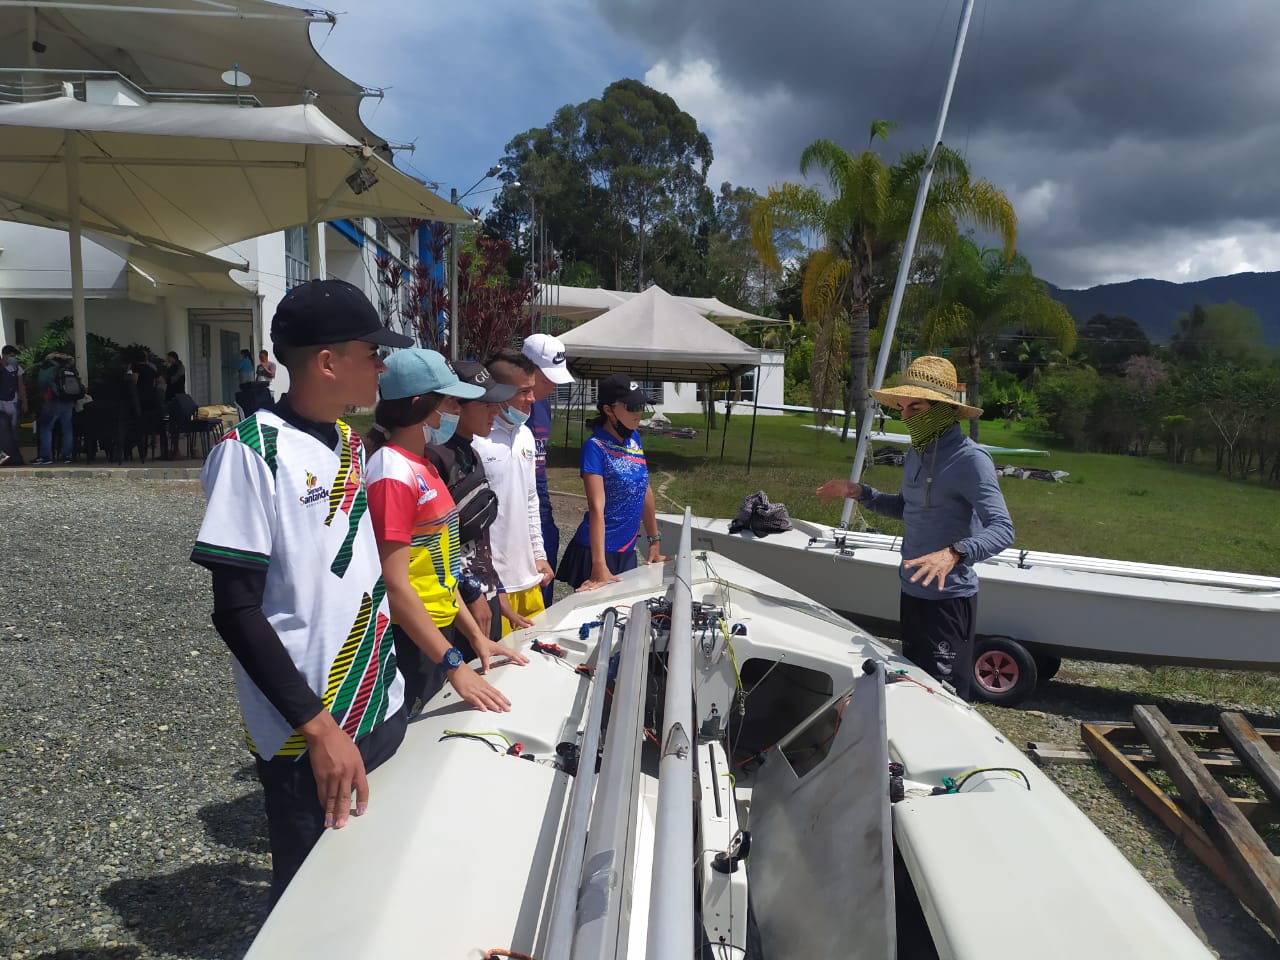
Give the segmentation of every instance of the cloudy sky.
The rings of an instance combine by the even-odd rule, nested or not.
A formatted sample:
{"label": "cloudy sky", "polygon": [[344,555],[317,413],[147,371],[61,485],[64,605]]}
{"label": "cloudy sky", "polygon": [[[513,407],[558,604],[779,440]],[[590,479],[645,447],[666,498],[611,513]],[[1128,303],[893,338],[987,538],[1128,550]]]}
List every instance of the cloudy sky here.
{"label": "cloudy sky", "polygon": [[[364,0],[333,29],[313,27],[313,39],[328,61],[360,83],[390,88],[384,101],[368,103],[363,114],[370,127],[393,142],[416,141],[410,171],[465,191],[501,153],[512,134],[548,122],[557,106],[596,97],[611,80],[633,75],[672,95],[711,137],[716,157],[709,179],[755,187],[798,178],[797,159],[806,143],[823,136],[859,151],[871,119],[895,119],[902,125],[882,148],[887,157],[924,145],[932,131],[962,0],[524,0],[430,4],[425,17],[419,0]],[[1271,0],[1221,0],[1217,3],[1158,0],[978,0],[944,140],[968,156],[971,168],[1009,193],[1020,216],[1020,246],[1040,275],[1064,287],[1144,277],[1181,281],[1242,271],[1280,269],[1280,5]]]}

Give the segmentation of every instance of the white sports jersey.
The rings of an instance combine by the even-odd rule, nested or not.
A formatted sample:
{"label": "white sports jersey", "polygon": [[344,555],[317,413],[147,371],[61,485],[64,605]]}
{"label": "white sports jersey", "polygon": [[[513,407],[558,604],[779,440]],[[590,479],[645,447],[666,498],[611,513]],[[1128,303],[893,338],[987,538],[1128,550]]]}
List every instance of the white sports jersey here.
{"label": "white sports jersey", "polygon": [[[401,707],[403,686],[394,657],[388,606],[373,529],[367,513],[363,444],[347,424],[338,422],[340,441],[335,450],[269,411],[260,410],[236,426],[212,451],[201,474],[208,506],[192,556],[198,562],[230,564],[267,571],[262,610],[304,678],[340,725],[353,739],[372,730]],[[240,704],[250,748],[261,757],[301,755],[307,746],[239,665],[233,661]]]}
{"label": "white sports jersey", "polygon": [[515,593],[542,583],[534,561],[546,558],[541,532],[541,518],[536,483],[536,445],[531,431],[525,426],[514,427],[498,415],[488,437],[473,437],[472,445],[498,500],[498,514],[489,531],[494,564],[506,592]]}

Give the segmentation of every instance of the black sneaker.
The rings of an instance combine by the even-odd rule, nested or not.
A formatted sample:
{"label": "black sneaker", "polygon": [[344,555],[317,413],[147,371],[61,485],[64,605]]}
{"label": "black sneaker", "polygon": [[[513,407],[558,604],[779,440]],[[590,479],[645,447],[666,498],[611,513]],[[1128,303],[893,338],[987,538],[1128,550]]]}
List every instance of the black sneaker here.
{"label": "black sneaker", "polygon": [[51,458],[38,457],[29,462],[32,465],[52,465],[53,463]]}

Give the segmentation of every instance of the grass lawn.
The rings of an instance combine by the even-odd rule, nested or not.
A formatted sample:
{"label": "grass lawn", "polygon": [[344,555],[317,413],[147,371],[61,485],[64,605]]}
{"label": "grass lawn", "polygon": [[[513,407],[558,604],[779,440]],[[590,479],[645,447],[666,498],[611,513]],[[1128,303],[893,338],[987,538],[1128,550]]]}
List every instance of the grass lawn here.
{"label": "grass lawn", "polygon": [[[1050,449],[1050,457],[996,456],[997,462],[1066,471],[1071,475],[1062,483],[1005,478],[1000,481],[1015,525],[1017,547],[1065,553],[1280,576],[1280,490],[1256,484],[1232,482],[1204,467],[1172,465],[1162,460],[1112,455],[1075,453],[1046,437],[984,421],[980,439],[994,445]],[[673,415],[673,424],[700,429],[697,439],[677,439],[645,434],[644,443],[655,489],[662,489],[660,511],[687,504],[702,515],[733,516],[743,496],[762,488],[774,502],[784,502],[793,516],[833,524],[839,521],[841,502],[819,501],[812,492],[825,479],[847,476],[854,452],[854,441],[842,442],[838,435],[807,428],[812,418],[798,414],[758,417],[751,471],[745,468],[752,422],[747,411],[732,417],[720,460],[722,434],[718,429],[707,441],[699,415]],[[579,427],[572,422],[566,447],[564,421],[556,423],[549,463],[553,490],[582,493],[577,474]],[[873,466],[863,477],[882,491],[900,487],[901,467]],[[867,518],[877,531],[900,533],[899,523],[872,515]],[[906,433],[895,421],[888,421],[887,431]]]}

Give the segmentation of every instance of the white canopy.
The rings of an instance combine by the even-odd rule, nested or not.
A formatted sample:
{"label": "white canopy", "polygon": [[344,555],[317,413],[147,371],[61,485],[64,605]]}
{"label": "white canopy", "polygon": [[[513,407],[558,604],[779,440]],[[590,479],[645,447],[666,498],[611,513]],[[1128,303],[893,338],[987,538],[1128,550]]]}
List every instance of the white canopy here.
{"label": "white canopy", "polygon": [[[265,106],[301,104],[312,94],[318,106],[341,127],[390,158],[384,140],[367,129],[359,117],[362,99],[382,93],[355,83],[324,62],[310,40],[311,24],[335,25],[336,15],[323,10],[303,9],[255,0],[100,0],[69,2],[43,0],[38,3],[0,3],[0,63],[8,67],[53,71],[106,71],[118,73],[146,90],[217,95],[250,94]],[[244,87],[232,87],[221,77],[238,65]],[[48,80],[64,79],[50,73]]]}
{"label": "white canopy", "polygon": [[[592,319],[637,296],[634,292],[611,290],[600,288],[582,288],[548,284],[540,285],[537,305],[545,315],[559,317],[572,321]],[[752,321],[774,324],[782,321],[750,313],[728,305],[716,298],[680,297],[673,298],[692,308],[702,316],[717,322],[733,325],[741,322]]]}
{"label": "white canopy", "polygon": [[704,382],[747,370],[760,364],[760,352],[713,324],[694,309],[655,285],[624,303],[559,337],[566,347],[568,367],[577,377],[594,380],[619,371],[650,380],[681,382]]}
{"label": "white canopy", "polygon": [[[80,215],[85,230],[172,248],[205,252],[253,237],[320,220],[356,216],[403,215],[462,223],[470,217],[378,157],[311,105],[259,108],[183,103],[132,105],[92,104],[62,96],[54,100],[0,105],[0,217],[46,226],[69,219],[71,206],[65,169],[67,135],[77,136]],[[359,175],[372,182],[358,195],[347,181]]]}
{"label": "white canopy", "polygon": [[343,217],[400,215],[464,223],[470,216],[394,168],[310,105],[257,108],[194,103],[90,104],[65,96],[51,100],[0,105],[0,219],[69,229],[76,356],[85,354],[85,330],[79,239],[83,230],[170,252],[203,253],[247,239],[306,224],[312,230],[311,250],[318,248],[318,223]]}

